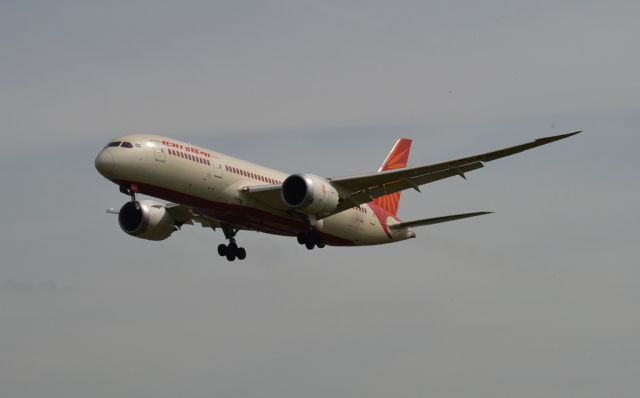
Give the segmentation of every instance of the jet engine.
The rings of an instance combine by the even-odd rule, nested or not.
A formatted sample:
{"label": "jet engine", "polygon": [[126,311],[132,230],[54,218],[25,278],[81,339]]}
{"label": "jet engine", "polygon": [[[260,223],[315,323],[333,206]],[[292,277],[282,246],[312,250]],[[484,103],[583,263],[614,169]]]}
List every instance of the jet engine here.
{"label": "jet engine", "polygon": [[283,202],[290,208],[306,214],[317,215],[321,215],[329,213],[335,209],[339,203],[339,195],[336,189],[332,185],[330,181],[316,175],[308,174],[295,174],[286,178],[282,184],[281,194]]}
{"label": "jet engine", "polygon": [[119,224],[122,230],[128,234],[142,239],[158,241],[168,238],[176,229],[176,225],[175,221],[167,211],[164,205],[152,201],[144,200],[143,201],[129,202],[124,204],[120,210],[118,217]]}

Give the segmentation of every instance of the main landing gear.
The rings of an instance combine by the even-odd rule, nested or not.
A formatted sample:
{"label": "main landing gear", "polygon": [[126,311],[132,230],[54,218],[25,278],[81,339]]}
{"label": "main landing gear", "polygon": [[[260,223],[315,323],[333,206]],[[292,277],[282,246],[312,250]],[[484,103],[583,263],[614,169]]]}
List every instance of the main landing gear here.
{"label": "main landing gear", "polygon": [[298,233],[297,238],[298,244],[305,245],[308,250],[312,250],[316,246],[319,248],[324,248],[326,244],[324,240],[320,234],[314,229],[307,233]]}
{"label": "main landing gear", "polygon": [[223,257],[226,257],[228,261],[234,261],[236,258],[243,261],[246,257],[246,250],[242,247],[238,247],[237,242],[236,244],[235,236],[238,230],[229,225],[223,225],[222,228],[226,239],[227,239],[231,242],[227,245],[221,243],[218,247],[218,254]]}

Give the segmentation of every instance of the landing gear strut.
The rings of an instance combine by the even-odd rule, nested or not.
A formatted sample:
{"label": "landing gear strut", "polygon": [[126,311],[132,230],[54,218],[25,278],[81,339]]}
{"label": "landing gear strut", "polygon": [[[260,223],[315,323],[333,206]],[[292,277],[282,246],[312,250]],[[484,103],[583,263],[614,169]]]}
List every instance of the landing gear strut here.
{"label": "landing gear strut", "polygon": [[137,190],[136,186],[132,185],[120,185],[119,189],[121,193],[125,194],[130,196],[131,200],[132,203],[136,202],[136,194]]}
{"label": "landing gear strut", "polygon": [[234,261],[236,258],[243,261],[246,257],[246,250],[242,247],[238,247],[237,242],[236,244],[235,236],[238,230],[229,225],[223,225],[222,228],[226,239],[227,239],[231,242],[227,245],[221,243],[218,247],[218,254],[223,257],[226,257],[228,261]]}
{"label": "landing gear strut", "polygon": [[324,240],[321,235],[317,232],[318,231],[314,229],[307,233],[299,233],[297,236],[297,240],[299,244],[304,245],[308,250],[312,250],[316,246],[319,248],[324,248],[326,244]]}

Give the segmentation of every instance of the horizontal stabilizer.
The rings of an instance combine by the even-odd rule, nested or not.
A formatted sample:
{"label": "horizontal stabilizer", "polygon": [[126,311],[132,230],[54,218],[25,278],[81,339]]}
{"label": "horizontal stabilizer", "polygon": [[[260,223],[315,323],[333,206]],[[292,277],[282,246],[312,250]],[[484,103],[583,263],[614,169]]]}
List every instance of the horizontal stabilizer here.
{"label": "horizontal stabilizer", "polygon": [[389,228],[394,229],[405,229],[403,228],[431,225],[446,222],[467,218],[489,214],[492,214],[492,212],[475,212],[473,213],[469,213],[453,215],[425,219],[406,222],[404,222],[397,224],[389,225]]}

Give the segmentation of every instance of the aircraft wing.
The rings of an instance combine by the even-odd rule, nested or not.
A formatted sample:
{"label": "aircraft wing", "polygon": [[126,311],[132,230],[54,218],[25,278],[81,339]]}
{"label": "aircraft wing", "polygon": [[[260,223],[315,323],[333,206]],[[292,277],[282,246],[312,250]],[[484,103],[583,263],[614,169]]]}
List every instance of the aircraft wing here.
{"label": "aircraft wing", "polygon": [[214,228],[220,227],[220,223],[218,221],[201,214],[196,210],[182,204],[168,203],[170,204],[163,205],[166,210],[179,225],[199,223],[202,227],[207,228],[207,227]]}
{"label": "aircraft wing", "polygon": [[279,210],[288,210],[287,205],[283,202],[281,194],[281,184],[276,184],[272,185],[246,186],[241,189],[252,198],[266,205]]}
{"label": "aircraft wing", "polygon": [[[408,189],[413,189],[420,191],[419,186],[454,176],[459,176],[466,179],[465,173],[484,167],[484,163],[519,153],[540,146],[564,139],[580,133],[576,132],[537,139],[527,143],[472,156],[435,164],[380,172],[363,175],[333,178],[327,178],[338,191],[341,199],[339,206],[331,213],[335,214],[385,195]],[[242,188],[246,193],[254,199],[270,206],[283,210],[287,209],[281,198],[281,185],[264,185]]]}
{"label": "aircraft wing", "polygon": [[577,131],[572,133],[542,138],[523,144],[468,157],[435,164],[394,170],[364,175],[334,178],[330,178],[331,183],[338,188],[343,200],[334,213],[345,210],[356,205],[366,203],[378,197],[411,188],[419,191],[419,186],[436,181],[454,176],[459,176],[466,179],[465,173],[484,167],[484,163],[519,153],[527,150],[573,136],[581,132]]}
{"label": "aircraft wing", "polygon": [[479,212],[460,214],[445,216],[412,221],[389,225],[389,229],[398,229],[411,228],[421,226],[432,225],[447,222],[484,215],[491,214],[493,212],[486,212],[482,211],[484,212]]}

